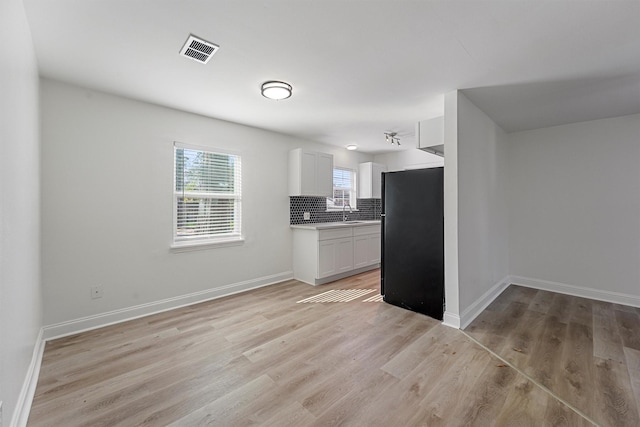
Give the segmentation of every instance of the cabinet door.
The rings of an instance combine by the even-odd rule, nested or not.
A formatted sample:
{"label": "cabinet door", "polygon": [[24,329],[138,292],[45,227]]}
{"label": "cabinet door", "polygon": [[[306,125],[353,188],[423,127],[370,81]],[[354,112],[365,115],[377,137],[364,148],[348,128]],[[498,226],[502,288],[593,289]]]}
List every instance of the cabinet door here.
{"label": "cabinet door", "polygon": [[359,164],[358,175],[358,198],[381,198],[381,180],[382,172],[386,172],[386,166],[384,165],[370,162],[367,162]]}
{"label": "cabinet door", "polygon": [[301,186],[301,195],[315,195],[316,189],[317,161],[318,153],[305,151],[303,150],[301,154],[301,168],[300,172]]}
{"label": "cabinet door", "polygon": [[311,151],[299,148],[289,151],[289,196],[321,196],[328,197],[332,196],[333,188],[333,155]]}
{"label": "cabinet door", "polygon": [[345,238],[336,241],[336,257],[335,261],[336,269],[336,273],[340,273],[352,270],[354,266],[353,239],[354,238]]}
{"label": "cabinet door", "polygon": [[381,186],[382,172],[386,172],[386,167],[383,165],[373,163],[372,167],[371,186],[371,198],[381,198]]}
{"label": "cabinet door", "polygon": [[333,154],[317,153],[316,186],[316,195],[320,196],[329,197],[333,197]]}
{"label": "cabinet door", "polygon": [[370,264],[370,259],[372,255],[372,251],[370,248],[370,237],[371,236],[367,235],[360,236],[354,237],[354,268],[359,268],[364,267]]}
{"label": "cabinet door", "polygon": [[327,277],[337,273],[336,261],[337,259],[337,240],[326,240],[318,242],[318,261],[317,266],[318,270],[317,274],[317,278]]}
{"label": "cabinet door", "polygon": [[372,162],[368,162],[364,163],[360,163],[358,168],[357,193],[358,198],[371,198],[371,176]]}
{"label": "cabinet door", "polygon": [[381,234],[368,235],[368,242],[367,246],[368,252],[368,265],[380,263],[381,259]]}

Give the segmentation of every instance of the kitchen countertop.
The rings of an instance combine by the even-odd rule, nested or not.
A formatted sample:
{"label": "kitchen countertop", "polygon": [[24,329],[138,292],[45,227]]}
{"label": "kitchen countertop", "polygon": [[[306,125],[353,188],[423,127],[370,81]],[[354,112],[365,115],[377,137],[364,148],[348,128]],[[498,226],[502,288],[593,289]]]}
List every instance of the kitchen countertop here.
{"label": "kitchen countertop", "polygon": [[336,222],[314,223],[308,223],[302,224],[290,225],[290,228],[297,229],[301,229],[316,230],[338,228],[351,227],[355,227],[371,225],[380,225],[381,220],[360,220],[362,221],[344,222]]}

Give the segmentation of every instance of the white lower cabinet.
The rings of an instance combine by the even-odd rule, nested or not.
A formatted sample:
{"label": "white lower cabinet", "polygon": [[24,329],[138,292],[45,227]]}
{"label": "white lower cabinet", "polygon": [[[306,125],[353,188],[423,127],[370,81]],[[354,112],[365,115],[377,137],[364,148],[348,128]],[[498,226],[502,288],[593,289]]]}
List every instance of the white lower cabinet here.
{"label": "white lower cabinet", "polygon": [[318,266],[317,277],[322,278],[352,270],[354,268],[353,255],[353,242],[352,238],[345,238],[341,239],[337,239],[318,241]]}
{"label": "white lower cabinet", "polygon": [[379,264],[381,261],[381,235],[379,231],[377,234],[371,235],[369,236],[368,255],[368,262],[371,264]]}
{"label": "white lower cabinet", "polygon": [[380,227],[375,225],[349,227],[345,226],[337,228],[317,230],[312,228],[294,229],[293,251],[294,265],[294,278],[315,285],[325,283],[378,267],[380,260]]}
{"label": "white lower cabinet", "polygon": [[380,252],[381,240],[380,233],[375,234],[354,237],[354,267],[358,268],[380,263]]}
{"label": "white lower cabinet", "polygon": [[360,236],[354,237],[353,241],[354,253],[354,267],[359,268],[365,266],[369,264],[369,236]]}
{"label": "white lower cabinet", "polygon": [[354,241],[354,260],[355,268],[357,268],[380,263],[381,240],[380,227],[376,225],[358,227],[353,229]]}
{"label": "white lower cabinet", "polygon": [[342,239],[336,242],[336,247],[337,251],[336,262],[337,269],[336,273],[342,273],[347,272],[353,270],[354,266],[353,241],[350,237],[349,239]]}

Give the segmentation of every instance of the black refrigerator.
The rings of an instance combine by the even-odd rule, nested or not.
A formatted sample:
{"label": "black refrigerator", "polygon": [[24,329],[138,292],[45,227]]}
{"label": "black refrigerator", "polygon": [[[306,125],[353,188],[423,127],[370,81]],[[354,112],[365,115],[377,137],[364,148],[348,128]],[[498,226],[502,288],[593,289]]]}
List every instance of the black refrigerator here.
{"label": "black refrigerator", "polygon": [[381,293],[385,302],[442,320],[444,311],[444,186],[443,168],[434,168],[382,173],[382,209],[381,222],[382,230],[381,263]]}

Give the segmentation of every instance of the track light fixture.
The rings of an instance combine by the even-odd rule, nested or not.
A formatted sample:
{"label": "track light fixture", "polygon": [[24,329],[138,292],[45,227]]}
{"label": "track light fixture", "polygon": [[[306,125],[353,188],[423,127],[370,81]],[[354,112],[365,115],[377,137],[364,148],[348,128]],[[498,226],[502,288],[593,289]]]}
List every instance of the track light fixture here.
{"label": "track light fixture", "polygon": [[400,140],[397,136],[397,133],[395,132],[384,132],[385,137],[386,141],[392,144],[397,144],[398,146],[402,145],[400,144]]}

